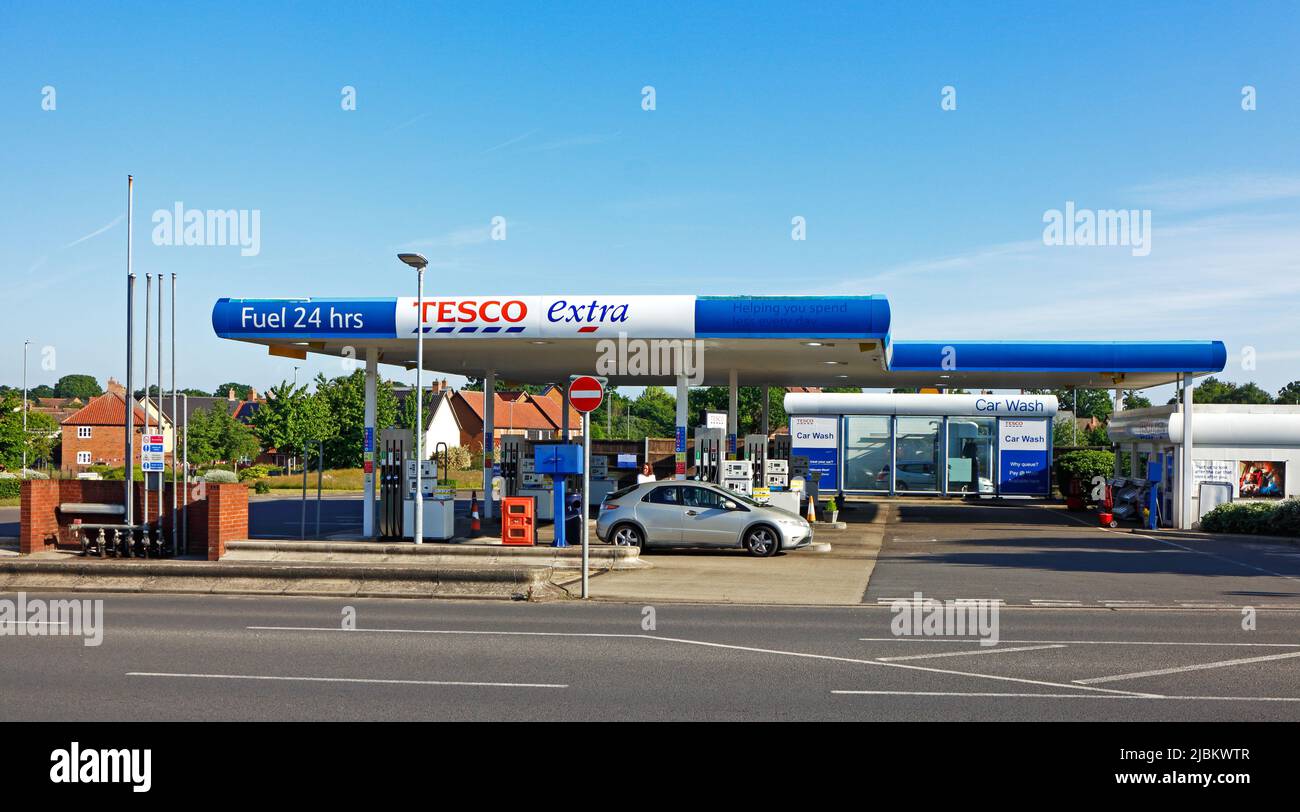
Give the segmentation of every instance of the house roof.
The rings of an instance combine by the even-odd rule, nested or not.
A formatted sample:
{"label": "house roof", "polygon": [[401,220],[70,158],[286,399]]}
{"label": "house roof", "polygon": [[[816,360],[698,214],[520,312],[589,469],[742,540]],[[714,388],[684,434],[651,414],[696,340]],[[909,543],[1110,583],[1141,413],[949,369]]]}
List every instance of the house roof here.
{"label": "house roof", "polygon": [[[557,408],[555,422],[551,419],[543,404],[547,400],[524,393],[494,393],[494,420],[496,429],[521,429],[554,430],[559,428]],[[482,391],[459,390],[455,393],[478,419],[481,424],[484,420],[484,409],[485,397]]]}
{"label": "house roof", "polygon": [[[546,394],[539,396],[531,396],[542,410],[546,413],[547,417],[556,428],[560,428],[562,424],[563,407],[561,403]],[[570,420],[569,425],[571,430],[581,429],[582,417],[579,411],[570,406],[569,411]]]}
{"label": "house roof", "polygon": [[[78,410],[64,420],[62,425],[101,425],[118,426],[123,425],[126,415],[124,398],[112,392],[92,398],[83,408]],[[145,412],[138,404],[134,404],[134,418],[137,425],[144,424]]]}

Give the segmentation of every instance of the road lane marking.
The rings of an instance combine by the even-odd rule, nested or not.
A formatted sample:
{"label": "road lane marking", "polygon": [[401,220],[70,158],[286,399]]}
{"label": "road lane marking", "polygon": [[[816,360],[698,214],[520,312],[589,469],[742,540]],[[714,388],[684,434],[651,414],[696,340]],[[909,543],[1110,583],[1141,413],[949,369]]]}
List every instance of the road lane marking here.
{"label": "road lane marking", "polygon": [[[1300,648],[1300,643],[1229,642],[1139,641],[1099,640],[1021,640],[1001,639],[1000,643],[1026,644],[1049,643],[1058,643],[1066,645],[1137,645],[1164,646],[1244,647],[1267,647]],[[942,643],[948,642],[959,643],[981,643],[981,638],[901,637],[870,637],[858,638],[859,641],[868,642]]]}
{"label": "road lane marking", "polygon": [[[1154,694],[1005,676],[982,674],[901,663],[763,648],[642,634],[620,633],[588,633],[452,630],[386,629],[377,631],[385,633],[449,634],[597,638],[634,638],[764,654],[914,670],[951,675],[1035,685],[1141,696],[1159,696]],[[290,627],[250,626],[246,629],[278,631],[314,631],[354,634],[372,630],[360,629],[343,629],[339,627]]]}
{"label": "road lane marking", "polygon": [[127,672],[126,676],[242,680],[373,684],[436,686],[495,687],[518,688],[540,688],[559,689],[568,688],[568,684],[493,682],[421,680],[399,679],[292,676],[182,673],[156,672]]}
{"label": "road lane marking", "polygon": [[833,695],[918,696],[972,698],[1035,698],[1113,700],[1162,700],[1207,701],[1274,702],[1300,702],[1300,697],[1186,696],[1174,695],[1152,696],[1109,694],[1077,694],[969,692],[912,691],[894,690],[831,690]]}
{"label": "road lane marking", "polygon": [[1079,684],[1087,685],[1179,673],[1225,667],[1269,661],[1281,660],[1300,657],[1300,651],[1291,653],[1270,655],[1177,667],[1078,680],[1073,681]]}
{"label": "road lane marking", "polygon": [[883,662],[902,661],[945,657],[983,655],[988,654],[1018,652],[1066,648],[1064,644],[1055,644],[1051,645],[1040,645],[1009,648],[1003,647],[986,647],[978,650],[968,651],[945,652],[875,658]]}
{"label": "road lane marking", "polygon": [[[1199,550],[1176,543],[1170,540],[1141,533],[1104,528],[1088,523],[1077,517],[1065,514],[1065,517],[1086,527],[1108,533],[1120,533],[1127,536],[1141,538],[1164,544],[1181,550],[1211,557],[1241,567],[1276,577],[1300,581],[1300,577],[1280,573],[1232,559],[1209,551]],[[1040,505],[1035,506],[1045,511],[1050,509]],[[1212,537],[1206,540],[1214,541]]]}

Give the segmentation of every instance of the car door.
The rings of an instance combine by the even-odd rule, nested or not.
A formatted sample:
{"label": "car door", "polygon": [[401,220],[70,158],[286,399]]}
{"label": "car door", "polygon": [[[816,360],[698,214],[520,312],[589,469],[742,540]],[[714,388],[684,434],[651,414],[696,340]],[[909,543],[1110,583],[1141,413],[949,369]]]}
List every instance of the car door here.
{"label": "car door", "polygon": [[645,530],[650,543],[658,545],[671,545],[680,544],[682,540],[682,523],[685,510],[681,502],[680,486],[675,485],[662,485],[649,490],[637,504],[635,514]]}
{"label": "car door", "polygon": [[749,513],[738,502],[736,509],[730,510],[724,506],[728,499],[723,493],[703,486],[681,485],[684,510],[682,529],[682,543],[688,545],[711,546],[736,546],[740,544],[740,536]]}

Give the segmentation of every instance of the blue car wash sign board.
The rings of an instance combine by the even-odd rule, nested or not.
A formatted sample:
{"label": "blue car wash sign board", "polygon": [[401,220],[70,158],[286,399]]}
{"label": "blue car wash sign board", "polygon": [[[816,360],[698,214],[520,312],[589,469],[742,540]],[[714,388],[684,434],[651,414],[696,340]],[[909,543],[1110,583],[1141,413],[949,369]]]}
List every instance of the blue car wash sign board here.
{"label": "blue car wash sign board", "polygon": [[999,491],[1004,494],[1045,495],[1050,489],[1049,453],[1050,431],[1050,421],[1045,419],[1030,419],[998,418],[999,460]]}
{"label": "blue car wash sign board", "polygon": [[819,417],[809,416],[791,416],[790,421],[790,431],[792,440],[791,455],[806,456],[809,461],[809,470],[820,472],[819,491],[838,490],[837,473],[840,417],[836,416]]}

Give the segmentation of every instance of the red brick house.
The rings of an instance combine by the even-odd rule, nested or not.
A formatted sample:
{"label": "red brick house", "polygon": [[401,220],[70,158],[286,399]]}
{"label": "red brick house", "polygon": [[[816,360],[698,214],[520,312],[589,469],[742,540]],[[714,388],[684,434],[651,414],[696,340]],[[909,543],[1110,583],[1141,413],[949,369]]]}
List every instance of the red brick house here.
{"label": "red brick house", "polygon": [[[62,422],[62,469],[69,472],[84,471],[92,465],[122,466],[124,461],[126,401],[123,393],[110,388],[109,392],[92,399]],[[135,434],[133,464],[139,464],[145,411],[133,402]]]}

